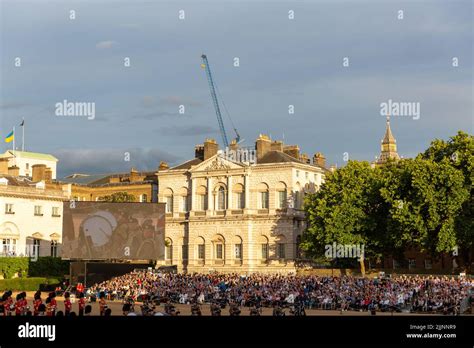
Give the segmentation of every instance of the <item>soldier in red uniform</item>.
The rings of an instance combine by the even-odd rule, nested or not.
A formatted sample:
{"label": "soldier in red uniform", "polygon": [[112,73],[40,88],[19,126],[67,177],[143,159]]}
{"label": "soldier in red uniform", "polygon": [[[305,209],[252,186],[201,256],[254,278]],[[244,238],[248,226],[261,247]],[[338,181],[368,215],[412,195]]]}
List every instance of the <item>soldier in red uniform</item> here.
{"label": "soldier in red uniform", "polygon": [[55,298],[56,296],[55,292],[51,292],[49,296],[50,296],[50,306],[51,316],[55,316],[57,307],[57,302]]}
{"label": "soldier in red uniform", "polygon": [[5,298],[4,302],[3,300],[4,306],[4,316],[11,316],[11,307],[13,303],[12,294],[12,292],[11,291],[7,291],[4,296]]}
{"label": "soldier in red uniform", "polygon": [[65,316],[69,316],[70,312],[71,312],[72,306],[70,299],[70,294],[69,292],[65,292],[64,294],[64,298]]}
{"label": "soldier in red uniform", "polygon": [[22,294],[20,293],[18,294],[17,294],[15,303],[14,307],[15,315],[18,316],[22,315],[23,310],[22,309]]}
{"label": "soldier in red uniform", "polygon": [[34,303],[33,301],[34,313],[33,311],[34,316],[38,316],[39,312],[39,307],[42,303],[41,295],[41,291],[37,291],[34,296]]}
{"label": "soldier in red uniform", "polygon": [[84,293],[82,292],[80,292],[79,295],[78,308],[79,306],[79,316],[83,316],[84,315],[84,311],[86,303]]}

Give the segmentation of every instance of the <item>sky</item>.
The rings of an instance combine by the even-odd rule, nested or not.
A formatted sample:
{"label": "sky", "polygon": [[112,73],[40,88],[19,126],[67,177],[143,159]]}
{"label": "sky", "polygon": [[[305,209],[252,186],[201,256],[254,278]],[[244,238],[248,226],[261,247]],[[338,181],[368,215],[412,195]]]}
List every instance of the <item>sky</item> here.
{"label": "sky", "polygon": [[[420,117],[392,115],[391,124],[401,157],[412,157],[425,150],[434,138],[448,139],[460,130],[474,134],[473,91],[473,5],[472,0],[430,1],[353,0],[349,1],[223,1],[118,1],[44,1],[0,0],[0,134],[3,139],[15,126],[17,147],[21,149],[21,120],[25,119],[25,147],[27,151],[49,153],[58,157],[58,177],[74,173],[106,173],[129,170],[133,166],[140,170],[155,170],[161,160],[176,165],[194,157],[194,146],[211,137],[222,143],[205,73],[201,66],[201,54],[206,53],[219,92],[228,138],[235,137],[226,109],[242,138],[244,146],[251,146],[261,132],[289,144],[296,144],[311,157],[315,152],[323,152],[329,164],[344,165],[346,159],[373,161],[378,154],[385,129],[385,116],[381,115],[380,104],[388,101],[420,103]],[[64,101],[95,104],[95,118],[56,115],[56,104]],[[2,141],[0,151],[11,149],[11,144]],[[349,66],[343,66],[345,56],[349,59]],[[294,114],[289,113],[289,105],[294,105]],[[123,66],[128,56],[131,66]],[[179,112],[180,105],[184,105],[184,113]]]}

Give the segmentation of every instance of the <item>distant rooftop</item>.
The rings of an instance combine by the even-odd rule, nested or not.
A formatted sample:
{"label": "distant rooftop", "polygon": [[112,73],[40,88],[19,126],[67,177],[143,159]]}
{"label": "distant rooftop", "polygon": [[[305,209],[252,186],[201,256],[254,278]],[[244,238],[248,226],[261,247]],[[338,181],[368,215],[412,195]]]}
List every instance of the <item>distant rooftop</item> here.
{"label": "distant rooftop", "polygon": [[0,157],[7,158],[9,157],[26,158],[42,160],[56,161],[57,163],[58,159],[57,158],[49,154],[40,153],[23,151],[13,150],[8,150],[2,155],[0,155]]}

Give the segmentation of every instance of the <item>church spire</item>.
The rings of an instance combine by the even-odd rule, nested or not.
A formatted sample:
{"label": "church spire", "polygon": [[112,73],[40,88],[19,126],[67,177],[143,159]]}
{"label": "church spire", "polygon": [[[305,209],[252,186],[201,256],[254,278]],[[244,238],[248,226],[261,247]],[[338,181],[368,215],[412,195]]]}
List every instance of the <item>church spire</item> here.
{"label": "church spire", "polygon": [[386,129],[385,134],[381,142],[381,152],[377,163],[380,164],[386,163],[388,159],[393,159],[397,160],[400,158],[397,152],[396,140],[392,133],[390,123],[390,116],[391,115],[387,114],[386,123]]}

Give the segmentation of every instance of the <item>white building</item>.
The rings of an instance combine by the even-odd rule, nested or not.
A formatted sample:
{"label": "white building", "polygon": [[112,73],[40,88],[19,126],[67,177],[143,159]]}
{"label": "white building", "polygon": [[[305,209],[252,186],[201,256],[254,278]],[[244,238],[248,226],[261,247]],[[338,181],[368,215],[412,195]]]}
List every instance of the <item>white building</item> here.
{"label": "white building", "polygon": [[17,177],[6,174],[0,174],[0,256],[59,256],[59,247],[62,236],[62,225],[63,201],[67,199],[67,194],[60,189],[56,190],[47,188],[43,180],[35,183],[26,178]]}
{"label": "white building", "polygon": [[56,168],[58,160],[57,158],[49,154],[21,151],[15,150],[7,150],[4,154],[0,155],[0,159],[8,160],[8,167],[18,167],[19,172],[18,173],[19,176],[24,176],[31,177],[32,175],[34,165],[45,165],[47,169],[50,169],[51,173],[51,179],[56,179]]}

